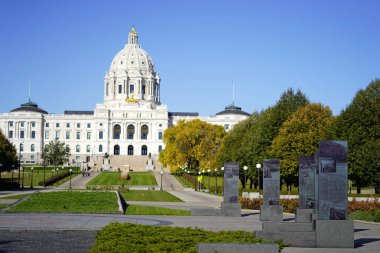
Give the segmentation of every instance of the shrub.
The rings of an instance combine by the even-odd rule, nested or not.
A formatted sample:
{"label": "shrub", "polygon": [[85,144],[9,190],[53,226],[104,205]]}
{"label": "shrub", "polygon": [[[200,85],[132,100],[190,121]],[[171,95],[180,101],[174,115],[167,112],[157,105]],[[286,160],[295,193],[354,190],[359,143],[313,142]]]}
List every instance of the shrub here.
{"label": "shrub", "polygon": [[348,209],[349,213],[355,212],[358,211],[375,211],[380,210],[380,203],[378,199],[379,198],[376,198],[372,201],[358,201],[354,198],[353,200],[348,202]]}

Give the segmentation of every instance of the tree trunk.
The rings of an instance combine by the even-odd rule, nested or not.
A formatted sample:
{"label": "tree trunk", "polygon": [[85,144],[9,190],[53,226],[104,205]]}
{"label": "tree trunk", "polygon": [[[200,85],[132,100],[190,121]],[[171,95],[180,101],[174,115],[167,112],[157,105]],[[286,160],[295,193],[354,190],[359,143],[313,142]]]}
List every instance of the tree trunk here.
{"label": "tree trunk", "polygon": [[374,188],[375,188],[375,194],[380,194],[380,183],[377,183]]}
{"label": "tree trunk", "polygon": [[361,184],[357,184],[357,194],[361,194]]}

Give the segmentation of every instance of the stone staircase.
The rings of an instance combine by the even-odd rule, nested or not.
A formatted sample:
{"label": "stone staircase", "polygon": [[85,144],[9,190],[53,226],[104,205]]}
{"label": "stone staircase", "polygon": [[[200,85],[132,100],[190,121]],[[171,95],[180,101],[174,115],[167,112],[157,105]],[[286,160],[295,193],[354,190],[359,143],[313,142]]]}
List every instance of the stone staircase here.
{"label": "stone staircase", "polygon": [[[162,169],[162,164],[158,161],[158,157],[154,155],[150,157],[150,160],[148,156],[139,156],[133,155],[135,156],[117,155],[109,155],[109,163],[111,167],[111,172],[119,169],[122,170],[145,171],[154,169],[154,170],[159,171]],[[94,164],[96,164],[95,171],[101,170],[104,160],[104,156],[93,156],[88,164],[92,169]]]}

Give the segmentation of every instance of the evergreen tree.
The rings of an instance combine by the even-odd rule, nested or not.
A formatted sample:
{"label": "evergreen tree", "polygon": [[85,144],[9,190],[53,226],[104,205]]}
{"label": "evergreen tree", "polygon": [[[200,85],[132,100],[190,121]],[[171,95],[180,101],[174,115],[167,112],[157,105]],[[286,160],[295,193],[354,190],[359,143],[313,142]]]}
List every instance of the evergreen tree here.
{"label": "evergreen tree", "polygon": [[3,166],[0,166],[0,172],[9,171],[18,167],[19,163],[17,155],[17,151],[15,147],[5,136],[0,129],[0,162]]}

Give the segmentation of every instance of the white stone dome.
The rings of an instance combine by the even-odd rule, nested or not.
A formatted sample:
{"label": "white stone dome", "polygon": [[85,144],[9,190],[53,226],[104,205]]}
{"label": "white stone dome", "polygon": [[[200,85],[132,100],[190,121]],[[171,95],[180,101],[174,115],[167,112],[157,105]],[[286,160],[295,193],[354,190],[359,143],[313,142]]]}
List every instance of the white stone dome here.
{"label": "white stone dome", "polygon": [[106,74],[105,79],[105,102],[118,102],[135,103],[141,101],[160,103],[160,77],[155,71],[153,61],[146,51],[142,49],[138,42],[138,35],[133,26],[128,37],[128,42],[121,51],[118,52],[113,59],[109,70]]}

